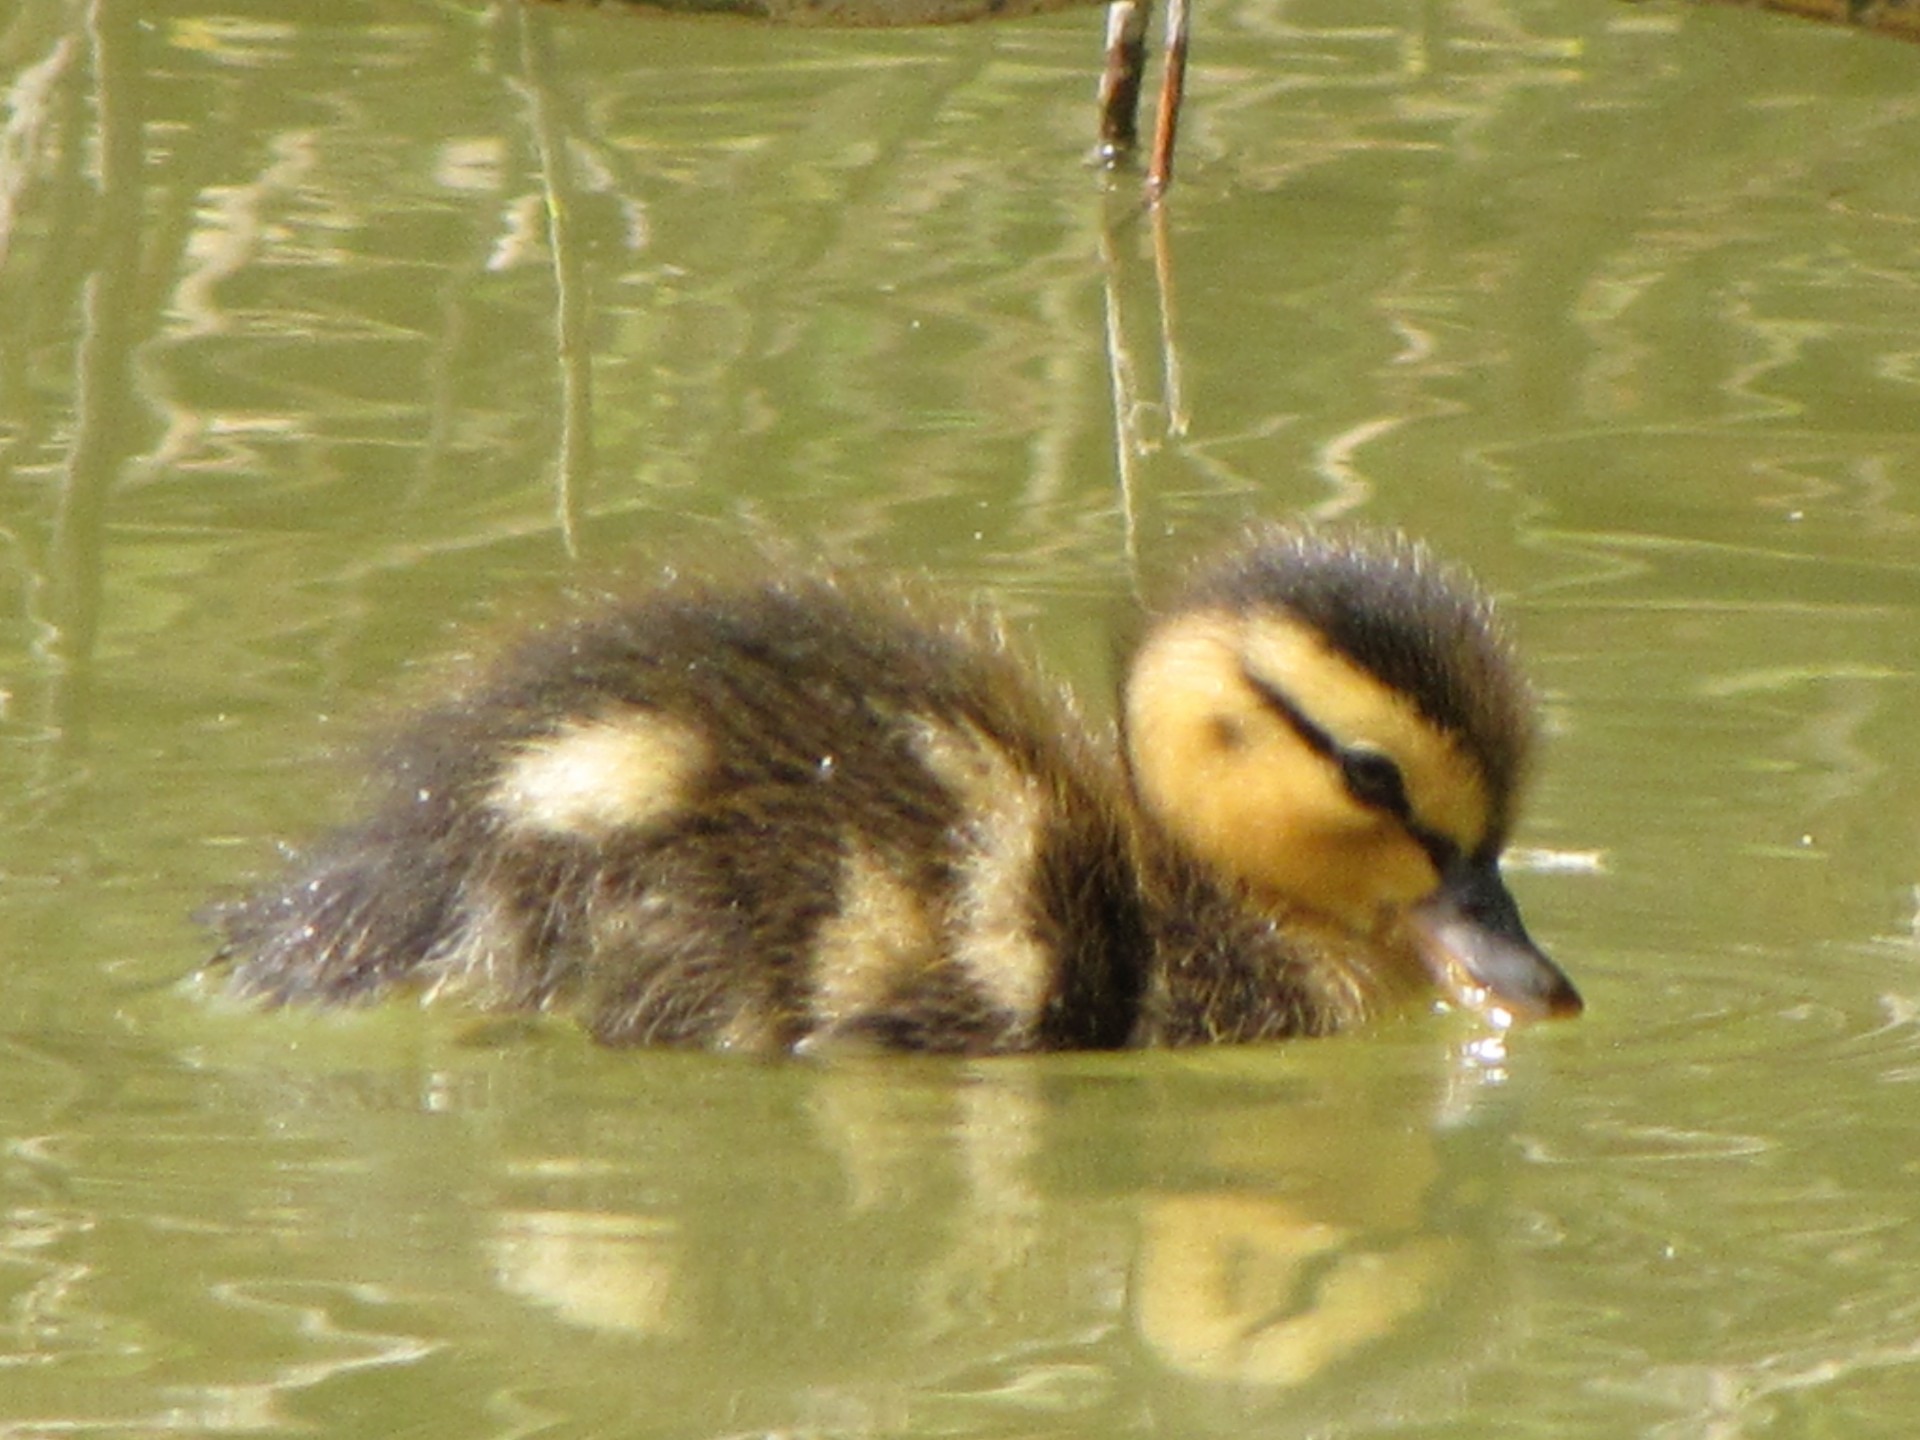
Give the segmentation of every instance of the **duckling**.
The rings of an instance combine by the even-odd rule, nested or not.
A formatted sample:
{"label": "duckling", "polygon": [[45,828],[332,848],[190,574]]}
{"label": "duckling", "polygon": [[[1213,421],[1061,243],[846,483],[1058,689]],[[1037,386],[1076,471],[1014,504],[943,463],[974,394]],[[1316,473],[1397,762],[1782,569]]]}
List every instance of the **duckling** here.
{"label": "duckling", "polygon": [[370,814],[323,843],[278,885],[223,910],[217,969],[233,993],[271,1003],[357,1001],[407,989],[493,1011],[567,1011],[604,1043],[802,1052],[835,1043],[968,1053],[1246,1041],[1335,1032],[1435,992],[1505,1020],[1577,1013],[1582,1003],[1569,980],[1529,938],[1498,870],[1532,742],[1531,700],[1483,592],[1406,539],[1265,525],[1249,531],[1146,619],[1124,674],[1117,727],[1097,729],[1025,663],[991,616],[932,619],[924,603],[828,578],[788,574],[750,585],[682,580],[533,636],[469,691],[424,716],[384,757]]}

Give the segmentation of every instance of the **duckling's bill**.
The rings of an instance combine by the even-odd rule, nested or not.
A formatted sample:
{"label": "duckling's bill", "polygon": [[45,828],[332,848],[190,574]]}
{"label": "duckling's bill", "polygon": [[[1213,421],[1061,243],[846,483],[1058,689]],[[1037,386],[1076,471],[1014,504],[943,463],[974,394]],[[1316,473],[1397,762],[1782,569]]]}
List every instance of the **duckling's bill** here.
{"label": "duckling's bill", "polygon": [[1529,937],[1518,909],[1499,872],[1497,858],[1461,860],[1448,870],[1437,893],[1413,909],[1409,917],[1424,959],[1437,985],[1452,1000],[1501,1024],[1577,1016],[1585,1005],[1569,978]]}

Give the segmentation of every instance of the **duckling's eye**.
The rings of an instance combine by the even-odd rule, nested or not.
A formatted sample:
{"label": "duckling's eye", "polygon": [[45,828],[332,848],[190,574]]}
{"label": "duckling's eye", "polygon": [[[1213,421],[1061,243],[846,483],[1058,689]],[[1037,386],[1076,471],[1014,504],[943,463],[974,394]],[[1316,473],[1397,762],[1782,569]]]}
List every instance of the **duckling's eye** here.
{"label": "duckling's eye", "polygon": [[1410,815],[1411,809],[1401,770],[1393,760],[1382,752],[1366,749],[1348,749],[1340,751],[1339,758],[1343,781],[1351,794],[1362,803],[1403,819]]}

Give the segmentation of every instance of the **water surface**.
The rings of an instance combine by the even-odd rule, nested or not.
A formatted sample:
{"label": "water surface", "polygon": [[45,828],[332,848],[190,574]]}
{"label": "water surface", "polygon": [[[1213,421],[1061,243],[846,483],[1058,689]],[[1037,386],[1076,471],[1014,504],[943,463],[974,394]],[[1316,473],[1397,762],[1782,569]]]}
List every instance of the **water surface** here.
{"label": "water surface", "polygon": [[[1150,240],[1131,188],[1085,169],[1098,22],[1091,13],[935,32],[802,32],[583,11],[402,3],[121,7],[24,0],[0,33],[0,951],[6,962],[0,1037],[0,1433],[558,1435],[1904,1436],[1920,1417],[1920,1232],[1914,1225],[1920,851],[1920,162],[1913,49],[1748,14],[1584,4],[1227,3],[1201,16],[1180,180],[1166,219],[1179,395],[1170,398]],[[352,746],[558,592],[769,543],[995,597],[1098,711],[1110,683],[1107,632],[1134,585],[1248,515],[1306,512],[1406,526],[1473,567],[1503,596],[1546,699],[1551,731],[1513,878],[1534,928],[1582,982],[1588,1016],[1497,1042],[1453,1016],[1325,1044],[1202,1055],[812,1066],[598,1052],[564,1030],[500,1031],[406,1010],[341,1018],[235,1014],[184,982],[208,948],[190,914],[350,808]],[[1138,454],[1115,454],[1115,370]]]}

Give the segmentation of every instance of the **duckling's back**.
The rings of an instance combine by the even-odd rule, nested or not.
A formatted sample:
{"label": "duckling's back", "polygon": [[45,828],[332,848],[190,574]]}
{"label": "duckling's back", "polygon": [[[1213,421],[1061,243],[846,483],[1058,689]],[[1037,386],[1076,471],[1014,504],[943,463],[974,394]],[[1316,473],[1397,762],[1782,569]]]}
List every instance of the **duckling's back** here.
{"label": "duckling's back", "polygon": [[836,1039],[929,1049],[976,1051],[1125,1044],[1140,1005],[1147,938],[1119,782],[1058,699],[1035,686],[986,623],[928,624],[905,603],[808,578],[737,590],[681,584],[535,638],[470,694],[430,715],[388,755],[372,818],[328,841],[280,886],[222,916],[233,989],[275,1001],[357,999],[404,986],[460,995],[485,1008],[569,1010],[604,1041],[778,1049]]}

